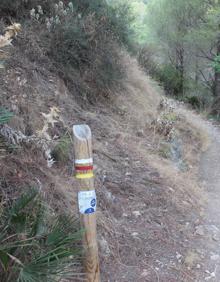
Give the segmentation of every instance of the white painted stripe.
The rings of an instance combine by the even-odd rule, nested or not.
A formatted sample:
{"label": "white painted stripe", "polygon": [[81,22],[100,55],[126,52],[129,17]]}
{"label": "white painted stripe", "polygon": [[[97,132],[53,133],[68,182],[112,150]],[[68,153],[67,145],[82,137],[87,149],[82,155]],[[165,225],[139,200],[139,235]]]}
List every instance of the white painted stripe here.
{"label": "white painted stripe", "polygon": [[89,158],[91,159],[85,159],[77,160],[76,158],[75,163],[76,164],[82,165],[85,164],[93,164],[93,158]]}

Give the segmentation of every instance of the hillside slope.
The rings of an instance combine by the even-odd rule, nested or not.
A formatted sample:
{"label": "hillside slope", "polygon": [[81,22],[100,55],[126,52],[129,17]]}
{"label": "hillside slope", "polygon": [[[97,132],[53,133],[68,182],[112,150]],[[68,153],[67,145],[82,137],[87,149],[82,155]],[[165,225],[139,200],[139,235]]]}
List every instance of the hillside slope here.
{"label": "hillside slope", "polygon": [[[200,217],[200,209],[203,203],[200,189],[197,183],[196,166],[201,150],[206,143],[205,133],[187,116],[188,112],[177,112],[175,102],[167,100],[161,104],[162,97],[161,90],[139,68],[135,60],[130,58],[124,51],[123,56],[124,67],[127,71],[127,75],[120,90],[111,97],[99,100],[91,105],[88,101],[81,99],[67,88],[64,81],[50,69],[50,65],[37,60],[31,60],[24,54],[23,45],[15,44],[13,52],[6,68],[0,71],[1,106],[6,107],[15,114],[9,125],[16,135],[23,134],[23,139],[16,141],[19,148],[10,150],[2,143],[0,170],[0,180],[1,192],[12,196],[28,186],[38,187],[45,196],[49,204],[57,210],[64,210],[77,215],[76,186],[72,171],[73,154],[71,137],[73,124],[87,123],[91,128],[93,135],[97,193],[99,202],[97,215],[102,281],[126,282],[131,281],[193,281],[187,254],[190,241],[194,235],[194,224]],[[53,140],[49,143],[55,163],[49,168],[44,149],[39,147],[36,142],[26,142],[32,135],[40,137],[44,133],[45,115],[51,112],[51,108],[59,109],[54,127],[50,125],[47,132]],[[64,137],[68,139],[65,149],[57,152],[57,145]],[[9,136],[5,136],[7,142],[13,141]],[[173,131],[175,138],[169,137]]]}

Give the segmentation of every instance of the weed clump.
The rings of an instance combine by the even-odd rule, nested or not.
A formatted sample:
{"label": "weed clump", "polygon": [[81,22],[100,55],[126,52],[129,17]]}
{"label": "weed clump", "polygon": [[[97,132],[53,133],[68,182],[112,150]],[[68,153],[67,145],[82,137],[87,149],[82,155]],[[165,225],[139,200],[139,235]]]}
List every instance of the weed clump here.
{"label": "weed clump", "polygon": [[1,195],[0,232],[0,281],[17,281],[21,282],[30,281],[60,281],[60,279],[75,277],[80,260],[80,243],[81,233],[74,219],[66,215],[57,215],[47,207],[37,189],[30,189],[15,200],[4,199]]}
{"label": "weed clump", "polygon": [[[82,97],[87,98],[92,102],[100,96],[108,96],[113,91],[120,87],[122,79],[126,74],[121,61],[121,57],[119,45],[128,43],[127,25],[122,25],[122,6],[117,12],[117,16],[115,10],[101,1],[86,1],[83,5],[80,3],[74,4],[73,9],[68,12],[64,18],[56,15],[56,21],[61,23],[55,26],[54,31],[50,34],[49,55],[53,60],[67,84],[72,88]],[[100,2],[98,5],[96,2]]]}
{"label": "weed clump", "polygon": [[[50,65],[50,69],[58,74],[64,81],[71,93],[89,101],[92,104],[102,97],[108,97],[113,93],[119,92],[123,85],[122,81],[126,76],[126,70],[122,58],[123,49],[127,49],[131,48],[132,26],[133,17],[130,8],[128,4],[115,4],[100,0],[70,1],[38,0],[16,1],[7,1],[3,0],[0,4],[0,15],[6,19],[8,15],[17,19],[21,19],[23,30],[21,37],[18,41],[21,49],[25,49],[25,55],[29,56],[31,61],[36,61]],[[40,31],[36,34],[37,29]]]}

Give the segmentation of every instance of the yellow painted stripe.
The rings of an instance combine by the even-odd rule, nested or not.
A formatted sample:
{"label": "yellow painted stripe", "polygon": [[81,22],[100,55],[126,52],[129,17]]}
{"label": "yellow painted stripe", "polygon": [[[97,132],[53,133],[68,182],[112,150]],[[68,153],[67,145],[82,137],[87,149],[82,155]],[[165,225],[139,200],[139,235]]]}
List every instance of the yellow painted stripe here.
{"label": "yellow painted stripe", "polygon": [[84,174],[76,174],[76,178],[79,179],[86,179],[93,178],[94,177],[94,173],[88,173]]}

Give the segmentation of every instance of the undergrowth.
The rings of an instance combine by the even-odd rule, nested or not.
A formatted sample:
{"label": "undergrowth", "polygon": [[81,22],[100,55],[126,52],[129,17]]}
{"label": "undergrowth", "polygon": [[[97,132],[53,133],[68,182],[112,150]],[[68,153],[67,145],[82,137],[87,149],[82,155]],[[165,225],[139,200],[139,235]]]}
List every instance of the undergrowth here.
{"label": "undergrowth", "polygon": [[110,6],[105,1],[91,1],[76,1],[72,2],[73,6],[73,11],[65,16],[60,16],[56,15],[57,23],[49,34],[49,45],[48,54],[54,62],[56,67],[60,70],[59,73],[66,82],[67,86],[80,96],[88,99],[92,103],[101,96],[108,96],[122,85],[122,80],[126,74],[125,70],[121,61],[120,45],[124,45],[128,46],[130,33],[129,24],[131,20],[128,7],[122,6],[118,6],[117,10]]}
{"label": "undergrowth", "polygon": [[7,123],[13,116],[13,113],[8,111],[9,110],[3,109],[5,108],[0,108],[0,125]]}
{"label": "undergrowth", "polygon": [[37,190],[33,189],[29,190],[16,199],[12,200],[1,195],[0,202],[0,281],[35,282],[39,282],[60,281],[65,278],[74,278],[77,274],[77,268],[80,263],[80,255],[81,251],[80,245],[81,231],[79,231],[77,222],[72,217],[65,215],[55,215],[54,211],[48,207]]}
{"label": "undergrowth", "polygon": [[[123,80],[126,76],[126,70],[122,61],[122,50],[132,48],[131,40],[132,36],[132,24],[133,18],[129,4],[118,4],[114,6],[102,0],[68,1],[47,1],[48,5],[45,5],[45,1],[36,1],[33,0],[20,3],[19,7],[23,5],[24,10],[19,8],[19,15],[24,17],[22,21],[23,33],[20,39],[18,37],[18,44],[32,62],[44,57],[43,63],[50,61],[51,67],[65,82],[68,88],[72,94],[94,103],[102,97],[108,97],[123,87]],[[14,11],[14,4],[8,8]],[[0,3],[0,15],[3,10]],[[36,30],[40,31],[36,36]],[[26,47],[31,44],[30,48]]]}

